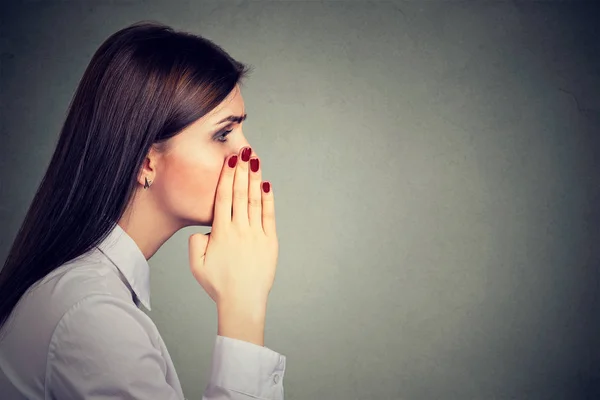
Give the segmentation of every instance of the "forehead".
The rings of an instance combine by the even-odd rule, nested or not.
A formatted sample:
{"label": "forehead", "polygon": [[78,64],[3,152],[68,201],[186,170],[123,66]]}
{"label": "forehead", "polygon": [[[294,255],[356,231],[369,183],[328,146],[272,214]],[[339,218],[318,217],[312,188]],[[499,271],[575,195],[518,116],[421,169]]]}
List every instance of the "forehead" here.
{"label": "forehead", "polygon": [[237,115],[242,113],[244,109],[244,103],[243,98],[238,84],[234,88],[222,102],[209,113],[207,115],[208,119],[218,118],[224,116],[228,116],[224,114],[232,114]]}

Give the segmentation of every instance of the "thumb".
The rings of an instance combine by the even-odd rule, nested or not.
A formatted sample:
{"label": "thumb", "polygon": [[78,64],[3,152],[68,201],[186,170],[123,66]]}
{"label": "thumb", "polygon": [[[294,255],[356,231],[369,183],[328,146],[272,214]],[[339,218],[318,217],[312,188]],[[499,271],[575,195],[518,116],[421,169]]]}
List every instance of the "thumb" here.
{"label": "thumb", "polygon": [[203,265],[209,240],[210,240],[210,232],[206,234],[195,233],[197,234],[192,234],[189,238],[189,257],[190,265],[192,268],[195,266]]}

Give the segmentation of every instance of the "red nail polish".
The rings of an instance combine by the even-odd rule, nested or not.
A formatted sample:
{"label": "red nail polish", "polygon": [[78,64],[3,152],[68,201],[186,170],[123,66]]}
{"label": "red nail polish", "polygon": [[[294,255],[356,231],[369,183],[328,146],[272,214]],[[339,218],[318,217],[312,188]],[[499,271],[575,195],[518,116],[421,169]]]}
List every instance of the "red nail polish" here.
{"label": "red nail polish", "polygon": [[238,155],[233,155],[228,161],[228,163],[229,167],[234,168],[236,166],[237,160]]}
{"label": "red nail polish", "polygon": [[270,191],[270,183],[268,182],[263,182],[263,189],[265,193],[269,193]]}
{"label": "red nail polish", "polygon": [[251,152],[252,151],[251,148],[248,147],[243,150],[241,155],[242,159],[242,161],[247,162],[250,160]]}
{"label": "red nail polish", "polygon": [[251,159],[250,162],[250,167],[252,172],[257,172],[259,168],[259,159]]}

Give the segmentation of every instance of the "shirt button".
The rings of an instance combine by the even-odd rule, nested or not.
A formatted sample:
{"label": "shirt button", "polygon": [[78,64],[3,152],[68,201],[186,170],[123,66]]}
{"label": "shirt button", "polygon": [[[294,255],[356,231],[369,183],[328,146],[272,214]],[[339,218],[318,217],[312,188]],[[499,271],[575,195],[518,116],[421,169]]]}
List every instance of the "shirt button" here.
{"label": "shirt button", "polygon": [[275,374],[273,378],[273,381],[276,385],[279,381],[279,375],[277,374]]}

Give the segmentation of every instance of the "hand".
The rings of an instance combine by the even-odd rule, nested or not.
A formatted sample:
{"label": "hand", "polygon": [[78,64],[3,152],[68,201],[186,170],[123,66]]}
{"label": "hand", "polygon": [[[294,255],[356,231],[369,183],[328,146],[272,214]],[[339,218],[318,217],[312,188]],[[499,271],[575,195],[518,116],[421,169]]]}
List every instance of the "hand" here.
{"label": "hand", "polygon": [[[232,155],[225,160],[218,184],[216,195],[212,230],[210,234],[192,234],[189,239],[189,260],[192,274],[217,305],[237,309],[241,307],[266,307],[266,302],[274,281],[278,256],[278,242],[275,222],[273,190],[266,194],[261,183],[261,168],[256,173],[249,170],[250,162],[242,159],[243,148],[238,155]],[[238,159],[233,168],[228,162],[233,159]],[[258,158],[253,153],[251,159],[257,162]],[[251,154],[252,150],[246,147],[247,153]]]}

